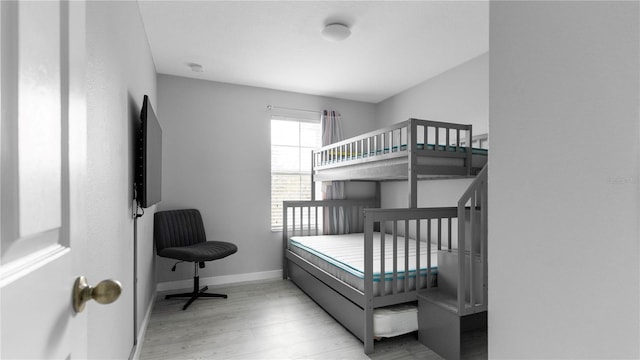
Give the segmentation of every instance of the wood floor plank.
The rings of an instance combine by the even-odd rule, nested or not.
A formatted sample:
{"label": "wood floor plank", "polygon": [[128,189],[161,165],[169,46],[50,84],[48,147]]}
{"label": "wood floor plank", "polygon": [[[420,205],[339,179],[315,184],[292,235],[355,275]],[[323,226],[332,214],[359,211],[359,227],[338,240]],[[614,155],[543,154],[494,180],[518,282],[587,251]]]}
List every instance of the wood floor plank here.
{"label": "wood floor plank", "polygon": [[443,359],[418,341],[415,333],[380,341],[375,344],[375,353],[368,356],[363,353],[363,344],[315,303],[290,281],[276,279],[213,287],[208,291],[228,293],[228,299],[198,299],[185,311],[181,310],[186,300],[180,299],[164,300],[164,294],[159,294],[151,314],[140,353],[140,360],[193,359],[374,359],[378,360],[423,359]]}

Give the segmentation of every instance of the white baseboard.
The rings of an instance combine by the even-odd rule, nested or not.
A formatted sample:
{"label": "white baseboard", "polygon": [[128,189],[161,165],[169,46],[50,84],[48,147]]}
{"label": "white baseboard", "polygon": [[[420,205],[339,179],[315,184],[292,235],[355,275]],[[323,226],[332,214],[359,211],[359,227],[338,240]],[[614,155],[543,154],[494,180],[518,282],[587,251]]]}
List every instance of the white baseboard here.
{"label": "white baseboard", "polygon": [[[259,272],[231,275],[220,276],[201,278],[199,279],[200,285],[206,285],[213,286],[252,281],[264,280],[282,278],[282,270],[272,270],[274,271]],[[157,284],[157,292],[161,292],[182,289],[189,289],[193,287],[193,279],[187,279],[189,280],[184,280],[164,282]]]}
{"label": "white baseboard", "polygon": [[150,300],[149,305],[146,312],[142,322],[139,327],[139,330],[137,336],[137,342],[129,359],[132,360],[137,360],[139,359],[145,337],[146,332],[150,318],[157,296],[157,291],[152,296]]}

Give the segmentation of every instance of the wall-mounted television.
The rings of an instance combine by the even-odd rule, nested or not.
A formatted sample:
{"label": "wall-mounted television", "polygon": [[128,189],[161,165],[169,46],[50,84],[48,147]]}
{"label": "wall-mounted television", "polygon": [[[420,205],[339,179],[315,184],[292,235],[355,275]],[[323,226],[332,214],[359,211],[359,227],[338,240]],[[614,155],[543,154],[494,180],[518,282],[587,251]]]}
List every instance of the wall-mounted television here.
{"label": "wall-mounted television", "polygon": [[162,130],[147,95],[144,95],[143,103],[140,114],[140,128],[137,139],[137,148],[135,179],[136,199],[139,207],[146,208],[151,206],[161,201],[162,179]]}

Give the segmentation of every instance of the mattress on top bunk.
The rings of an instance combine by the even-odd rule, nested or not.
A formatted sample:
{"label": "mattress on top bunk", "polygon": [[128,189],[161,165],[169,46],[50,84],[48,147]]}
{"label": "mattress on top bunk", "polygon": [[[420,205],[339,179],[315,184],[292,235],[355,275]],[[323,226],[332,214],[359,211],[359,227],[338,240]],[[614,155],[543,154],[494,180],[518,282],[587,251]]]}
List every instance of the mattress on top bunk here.
{"label": "mattress on top bunk", "polygon": [[[293,252],[337,278],[360,291],[364,291],[364,233],[355,233],[354,234],[309,236],[294,236],[289,241],[289,249]],[[428,253],[426,243],[420,243],[420,270],[416,271],[416,240],[409,239],[409,268],[405,270],[405,238],[398,236],[397,287],[398,291],[402,289],[405,278],[407,278],[409,290],[415,290],[417,279],[420,288],[425,286],[427,279]],[[374,283],[374,295],[380,295],[381,283],[385,290],[385,294],[392,293],[393,279],[393,240],[392,235],[385,235],[385,275],[381,276],[380,248],[381,238],[380,233],[374,233],[373,243],[374,255],[373,271]],[[432,244],[431,259],[431,275],[437,274],[437,251]],[[432,276],[430,286],[436,286],[436,277]]]}

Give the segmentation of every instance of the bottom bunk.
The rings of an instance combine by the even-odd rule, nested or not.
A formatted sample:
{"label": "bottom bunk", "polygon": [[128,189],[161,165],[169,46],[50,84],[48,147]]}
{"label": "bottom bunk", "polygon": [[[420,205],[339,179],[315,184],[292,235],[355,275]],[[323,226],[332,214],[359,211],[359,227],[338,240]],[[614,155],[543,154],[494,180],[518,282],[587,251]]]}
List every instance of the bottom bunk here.
{"label": "bottom bunk", "polygon": [[[419,209],[375,209],[376,200],[327,200],[284,202],[284,225],[283,238],[284,260],[284,276],[290,279],[345,327],[363,342],[365,353],[373,352],[375,338],[396,336],[417,330],[417,290],[435,287],[437,280],[437,251],[455,248],[457,224],[457,208]],[[348,229],[345,234],[325,234],[325,228],[337,228]],[[326,226],[329,220],[347,222],[347,226]]]}
{"label": "bottom bunk", "polygon": [[[289,279],[293,282],[326,311],[366,345],[363,320],[365,315],[364,309],[349,300],[295,263],[291,263],[289,270]],[[373,314],[373,329],[372,340],[397,336],[413,332],[418,330],[417,302],[410,302],[397,305],[374,309]]]}
{"label": "bottom bunk", "polygon": [[[434,287],[437,271],[437,249],[428,250],[426,245],[421,245],[415,240],[398,236],[395,250],[393,241],[384,241],[385,250],[381,249],[383,240],[380,232],[373,232],[373,254],[384,254],[384,261],[379,257],[374,257],[373,262],[373,293],[378,296],[381,292],[392,293],[393,278],[394,274],[397,276],[396,291],[401,291],[406,278],[410,289],[423,288],[427,280]],[[351,233],[349,234],[310,236],[294,236],[289,239],[289,250],[328,273],[364,293],[364,233]],[[396,266],[396,272],[392,271],[394,260],[399,258],[394,255],[394,251],[401,256]],[[404,260],[404,255],[408,255],[407,269]],[[381,284],[385,286],[384,290],[380,289]],[[419,271],[416,267],[417,263],[420,264]]]}

